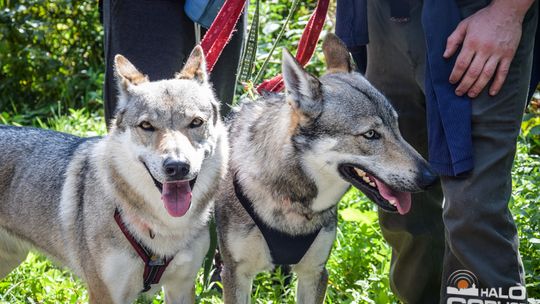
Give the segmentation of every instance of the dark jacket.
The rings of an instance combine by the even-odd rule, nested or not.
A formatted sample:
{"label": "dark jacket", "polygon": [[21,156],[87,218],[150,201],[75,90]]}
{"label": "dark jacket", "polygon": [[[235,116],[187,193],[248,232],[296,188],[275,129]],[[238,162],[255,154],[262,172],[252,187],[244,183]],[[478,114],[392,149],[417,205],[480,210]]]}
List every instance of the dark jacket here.
{"label": "dark jacket", "polygon": [[[473,169],[473,158],[471,128],[471,102],[468,97],[460,97],[454,94],[455,86],[449,83],[448,79],[454,65],[456,56],[449,60],[445,60],[442,55],[446,44],[446,39],[453,31],[461,20],[459,8],[454,0],[424,0],[422,22],[426,39],[426,75],[425,79],[428,132],[429,160],[436,171],[441,175],[454,176],[465,174]],[[366,0],[338,0],[336,18],[336,33],[346,44],[352,50],[356,50],[369,42],[367,26]],[[407,1],[397,0],[391,0],[391,18],[403,22],[408,16],[408,10]],[[535,87],[540,79],[540,69],[538,63],[540,59],[539,36],[538,30],[535,51],[532,82],[531,87]]]}

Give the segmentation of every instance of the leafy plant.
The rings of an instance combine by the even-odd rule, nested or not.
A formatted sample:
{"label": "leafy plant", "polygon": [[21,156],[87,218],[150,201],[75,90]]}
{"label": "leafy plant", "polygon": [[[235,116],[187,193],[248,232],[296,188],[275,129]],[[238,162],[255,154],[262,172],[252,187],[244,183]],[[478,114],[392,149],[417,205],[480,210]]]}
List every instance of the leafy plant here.
{"label": "leafy plant", "polygon": [[[32,125],[84,136],[102,135],[106,133],[102,112],[102,88],[104,65],[102,57],[102,32],[96,1],[66,0],[0,0],[0,124]],[[390,291],[388,277],[391,250],[381,235],[374,206],[358,191],[351,189],[339,204],[339,221],[337,239],[328,262],[329,280],[327,303],[397,303],[396,299]],[[538,187],[540,183],[540,123],[538,98],[533,101],[531,109],[523,124],[514,171],[514,191],[511,206],[519,231],[521,252],[526,271],[529,297],[540,299],[540,214],[536,205],[540,198]],[[24,263],[0,282],[0,303],[79,303],[88,301],[87,292],[80,281],[69,272],[55,266],[48,259],[32,252]],[[291,12],[290,1],[284,0],[260,1],[260,29],[255,63],[245,75],[258,74],[285,22],[283,17]],[[317,2],[311,1],[300,1],[284,31],[283,35],[262,74],[262,79],[268,79],[280,72],[281,47],[285,47],[294,52],[302,32]],[[253,289],[252,298],[255,303],[294,303],[295,276],[290,277],[280,269],[273,273],[263,273],[257,276]],[[221,303],[221,297],[215,287],[221,283],[210,283],[202,269],[196,281],[197,301],[201,303]],[[324,70],[320,45],[307,69],[317,76]],[[151,297],[141,297],[136,303],[163,303],[163,293]],[[332,27],[332,18],[327,19],[326,31]],[[249,10],[252,16],[255,6],[251,5]],[[245,92],[240,88],[239,95]]]}
{"label": "leafy plant", "polygon": [[[535,144],[528,138],[521,136],[520,142],[513,172],[513,193],[510,207],[515,219],[518,230],[520,242],[520,251],[525,269],[527,288],[528,294],[530,298],[540,299],[540,213],[538,210],[538,201],[540,201],[540,192],[537,187],[540,183],[540,156],[536,154],[528,154],[527,152],[531,150],[531,146]],[[527,127],[527,123],[524,123],[524,127]]]}
{"label": "leafy plant", "polygon": [[528,113],[525,114],[523,121],[522,127],[522,131],[523,135],[521,139],[529,145],[529,152],[533,154],[540,155],[540,92],[536,91],[531,100],[528,109]]}
{"label": "leafy plant", "polygon": [[0,109],[10,115],[20,115],[19,119],[29,124],[34,117],[39,116],[43,119],[60,110],[85,107],[94,112],[102,107],[103,62],[102,49],[102,30],[100,22],[97,1],[57,0],[0,0]]}

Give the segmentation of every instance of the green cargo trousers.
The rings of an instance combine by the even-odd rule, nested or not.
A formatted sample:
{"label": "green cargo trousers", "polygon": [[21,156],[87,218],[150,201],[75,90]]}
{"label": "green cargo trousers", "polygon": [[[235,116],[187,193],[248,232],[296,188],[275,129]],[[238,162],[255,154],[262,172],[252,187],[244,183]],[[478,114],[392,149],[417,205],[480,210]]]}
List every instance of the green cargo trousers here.
{"label": "green cargo trousers", "polygon": [[[517,300],[526,296],[518,294],[525,289],[516,285],[524,285],[523,267],[519,256],[517,231],[508,207],[512,187],[511,172],[522,115],[525,107],[532,61],[532,53],[539,4],[535,3],[526,16],[523,25],[523,36],[504,85],[498,96],[490,97],[485,90],[480,96],[472,100],[472,134],[474,154],[474,170],[466,177],[441,177],[441,183],[426,192],[413,195],[412,210],[405,216],[379,211],[380,225],[384,236],[393,249],[390,276],[391,287],[400,300],[406,303],[466,303],[461,299],[471,299],[475,296],[463,296],[447,293],[447,287],[479,287],[478,293],[480,298],[495,300],[493,292],[489,298],[488,288],[501,288],[503,296],[507,296],[510,287]],[[397,23],[390,20],[389,0],[368,0],[368,18],[370,42],[368,46],[368,63],[366,77],[389,98],[399,114],[400,129],[405,139],[427,158],[426,109],[424,91],[425,43],[420,19],[422,7],[422,0],[412,0],[411,22]],[[464,19],[489,4],[491,0],[457,0]],[[513,302],[527,303],[524,299]]]}

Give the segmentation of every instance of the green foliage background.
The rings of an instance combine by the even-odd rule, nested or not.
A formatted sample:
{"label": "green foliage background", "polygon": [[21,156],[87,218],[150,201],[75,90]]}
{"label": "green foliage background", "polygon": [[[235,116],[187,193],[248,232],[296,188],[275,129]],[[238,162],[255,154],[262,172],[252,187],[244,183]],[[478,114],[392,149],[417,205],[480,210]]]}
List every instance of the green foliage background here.
{"label": "green foliage background", "polygon": [[0,0],[0,109],[12,115],[19,115],[26,119],[50,117],[54,113],[71,108],[86,108],[92,112],[101,108],[103,73],[103,58],[102,31],[96,1],[12,0]]}
{"label": "green foliage background", "polygon": [[[102,32],[96,0],[0,0],[0,124],[31,125],[86,136],[106,134],[102,106],[103,60]],[[328,264],[330,276],[327,303],[392,303],[397,302],[390,291],[388,278],[390,250],[381,235],[374,206],[358,191],[352,190],[340,201],[338,237]],[[523,260],[526,270],[528,292],[531,298],[540,298],[540,214],[536,205],[540,195],[537,187],[540,183],[540,159],[536,153],[540,150],[540,116],[537,109],[532,109],[523,125],[523,134],[520,138],[514,176],[514,193],[511,205],[519,230]],[[43,256],[32,253],[27,260],[0,283],[0,303],[78,303],[87,301],[87,293],[80,281],[69,272],[55,266]],[[266,58],[290,8],[290,1],[284,0],[262,1],[258,50],[254,72],[257,73]],[[280,72],[280,47],[285,47],[294,52],[297,46],[301,32],[315,6],[315,0],[301,1],[264,74],[264,80]],[[285,286],[285,276],[279,272],[259,274],[253,288],[253,303],[294,303],[294,279],[291,286]],[[200,303],[221,303],[220,296],[201,273],[196,285],[197,298]],[[322,52],[318,49],[307,69],[317,75],[323,70]],[[141,298],[139,302],[162,303],[162,294],[150,299]],[[329,16],[326,29],[331,29],[333,17]]]}

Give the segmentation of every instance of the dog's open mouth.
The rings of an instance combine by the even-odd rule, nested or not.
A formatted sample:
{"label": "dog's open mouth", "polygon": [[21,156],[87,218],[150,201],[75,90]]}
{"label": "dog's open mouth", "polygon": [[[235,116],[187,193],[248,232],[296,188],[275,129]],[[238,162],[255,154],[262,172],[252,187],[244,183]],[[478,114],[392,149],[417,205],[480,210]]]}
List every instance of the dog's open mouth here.
{"label": "dog's open mouth", "polygon": [[362,169],[357,166],[350,164],[340,164],[338,169],[342,177],[364,193],[369,198],[374,202],[382,209],[389,212],[398,212],[401,214],[405,214],[410,211],[411,203],[411,194],[408,192],[402,192],[394,190],[371,174]]}
{"label": "dog's open mouth", "polygon": [[163,183],[160,182],[154,177],[149,169],[143,161],[143,164],[151,177],[155,185],[161,193],[161,198],[168,213],[174,217],[180,217],[186,214],[190,207],[192,195],[192,190],[196,182],[196,178],[191,180],[171,181],[167,181]]}

